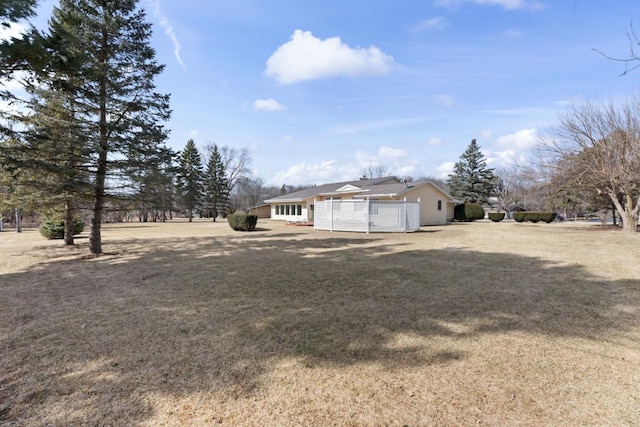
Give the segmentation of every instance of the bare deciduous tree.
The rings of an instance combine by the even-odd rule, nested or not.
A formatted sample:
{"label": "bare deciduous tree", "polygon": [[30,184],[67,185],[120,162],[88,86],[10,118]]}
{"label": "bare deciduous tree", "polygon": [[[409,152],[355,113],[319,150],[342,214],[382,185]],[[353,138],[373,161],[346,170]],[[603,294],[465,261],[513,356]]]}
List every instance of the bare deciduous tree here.
{"label": "bare deciduous tree", "polygon": [[382,164],[375,164],[371,162],[362,168],[361,174],[363,178],[369,179],[380,178],[385,176],[388,174],[388,170],[386,166]]}
{"label": "bare deciduous tree", "polygon": [[[237,184],[239,179],[249,177],[251,173],[249,168],[251,163],[251,156],[247,148],[237,149],[226,145],[222,146],[218,145],[219,153],[226,172],[229,183],[229,188],[232,193]],[[211,155],[216,144],[214,143],[208,143],[204,149],[204,158],[206,163]]]}
{"label": "bare deciduous tree", "polygon": [[626,98],[624,101],[599,104],[593,103],[573,107],[561,117],[559,125],[543,137],[541,148],[551,172],[564,177],[567,186],[590,188],[609,197],[611,201],[623,218],[623,230],[631,232],[636,231],[640,212],[640,96]]}
{"label": "bare deciduous tree", "polygon": [[493,191],[499,208],[505,211],[509,217],[511,212],[518,208],[524,206],[524,197],[525,177],[521,170],[516,168],[499,170],[495,171],[496,179]]}
{"label": "bare deciduous tree", "polygon": [[638,36],[633,28],[633,23],[631,22],[627,31],[627,36],[629,43],[629,56],[626,58],[615,57],[607,54],[597,49],[593,49],[609,60],[620,62],[624,64],[625,68],[621,75],[625,75],[639,68],[640,68],[640,55],[637,50],[640,46],[640,36]]}

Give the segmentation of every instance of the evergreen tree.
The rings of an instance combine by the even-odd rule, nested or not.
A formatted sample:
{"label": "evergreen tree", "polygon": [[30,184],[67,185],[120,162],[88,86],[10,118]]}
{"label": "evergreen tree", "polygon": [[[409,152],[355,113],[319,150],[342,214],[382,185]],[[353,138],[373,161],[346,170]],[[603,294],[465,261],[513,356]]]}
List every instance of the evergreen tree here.
{"label": "evergreen tree", "polygon": [[447,183],[451,194],[455,197],[467,203],[475,203],[486,204],[491,196],[495,185],[495,180],[494,169],[487,167],[484,155],[481,152],[475,138],[468,147],[461,156],[459,161],[455,164],[453,174],[449,175]]}
{"label": "evergreen tree", "polygon": [[207,169],[205,177],[205,207],[209,209],[214,222],[219,214],[226,218],[228,212],[230,201],[230,194],[229,181],[227,177],[226,169],[219,152],[217,145],[214,145],[207,165]]}
{"label": "evergreen tree", "polygon": [[178,181],[178,190],[183,204],[187,211],[188,217],[191,223],[194,209],[201,203],[203,194],[203,180],[204,176],[201,158],[193,139],[189,139],[184,149],[180,154],[178,162],[178,171],[177,175]]}
{"label": "evergreen tree", "polygon": [[12,23],[24,18],[27,18],[33,16],[35,7],[38,2],[35,0],[3,0],[0,3],[0,26],[7,27]]}
{"label": "evergreen tree", "polygon": [[123,172],[137,159],[136,153],[150,154],[157,150],[166,137],[166,132],[161,122],[169,118],[168,95],[156,94],[153,79],[164,70],[155,60],[155,52],[150,46],[151,24],[145,21],[145,13],[138,5],[138,0],[61,0],[50,21],[50,43],[51,58],[59,58],[50,65],[56,68],[56,80],[51,82],[53,86],[60,85],[75,96],[75,121],[85,127],[84,145],[91,158],[92,212],[90,239],[90,250],[93,255],[102,253],[101,226],[106,197],[114,190],[122,187]]}
{"label": "evergreen tree", "polygon": [[72,93],[61,90],[31,89],[40,95],[33,98],[31,108],[34,113],[27,121],[29,131],[26,133],[24,147],[27,151],[25,158],[30,164],[23,166],[22,170],[30,170],[34,172],[27,188],[45,192],[46,196],[39,199],[40,207],[48,206],[56,210],[64,210],[64,218],[65,224],[64,241],[66,245],[73,245],[73,222],[76,211],[82,201],[90,200],[91,193],[90,172],[91,162],[90,153],[84,143],[84,135],[87,131],[75,115],[75,100]]}
{"label": "evergreen tree", "polygon": [[174,161],[176,154],[172,149],[164,147],[160,150],[144,157],[139,155],[137,162],[133,163],[128,173],[132,181],[133,187],[131,198],[134,205],[137,209],[142,222],[155,221],[159,220],[165,222],[167,210],[170,218],[173,204],[175,168]]}

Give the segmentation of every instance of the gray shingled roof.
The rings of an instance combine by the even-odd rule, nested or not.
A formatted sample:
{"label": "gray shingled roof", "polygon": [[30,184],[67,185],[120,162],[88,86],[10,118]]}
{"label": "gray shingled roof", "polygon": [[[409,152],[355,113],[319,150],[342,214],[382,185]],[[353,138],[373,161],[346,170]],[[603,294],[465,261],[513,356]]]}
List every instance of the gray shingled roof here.
{"label": "gray shingled roof", "polygon": [[316,197],[321,194],[330,194],[347,185],[351,185],[365,190],[358,197],[391,195],[398,196],[421,186],[428,184],[432,185],[442,192],[452,201],[455,199],[445,190],[430,181],[400,182],[394,177],[384,177],[373,179],[362,179],[354,181],[350,181],[324,184],[316,186],[303,190],[266,200],[265,203],[301,202],[310,198]]}
{"label": "gray shingled roof", "polygon": [[266,200],[265,203],[282,202],[296,202],[305,200],[316,196],[320,194],[331,193],[347,185],[352,185],[356,187],[363,188],[372,186],[389,181],[397,181],[396,177],[381,177],[383,178],[368,179],[364,179],[334,183],[330,183],[319,185],[313,187]]}

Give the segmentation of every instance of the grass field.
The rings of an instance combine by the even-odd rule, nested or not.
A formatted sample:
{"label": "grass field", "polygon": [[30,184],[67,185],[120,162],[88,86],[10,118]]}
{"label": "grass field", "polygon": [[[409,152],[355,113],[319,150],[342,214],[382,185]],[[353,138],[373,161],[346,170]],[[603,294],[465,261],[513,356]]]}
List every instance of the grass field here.
{"label": "grass field", "polygon": [[105,256],[88,258],[88,238],[82,235],[72,249],[41,238],[35,230],[0,233],[0,426],[114,425],[119,426],[230,425],[445,426],[636,425],[640,419],[640,237],[596,225],[491,223],[485,222],[423,228],[422,232],[407,234],[364,234],[320,232],[263,220],[253,233],[235,233],[224,223],[198,222],[107,224],[103,231]]}

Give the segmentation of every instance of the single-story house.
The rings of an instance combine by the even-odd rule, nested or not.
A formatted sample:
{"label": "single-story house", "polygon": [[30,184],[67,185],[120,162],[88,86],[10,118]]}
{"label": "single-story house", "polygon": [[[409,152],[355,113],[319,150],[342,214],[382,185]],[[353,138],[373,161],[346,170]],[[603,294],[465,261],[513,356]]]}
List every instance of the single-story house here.
{"label": "single-story house", "polygon": [[461,203],[454,199],[447,191],[430,181],[421,181],[403,182],[394,177],[383,177],[374,179],[364,179],[319,185],[303,190],[266,200],[265,203],[271,205],[271,218],[293,222],[310,223],[314,221],[314,203],[326,200],[367,200],[420,202],[419,219],[421,225],[438,225],[453,221],[455,204]]}

